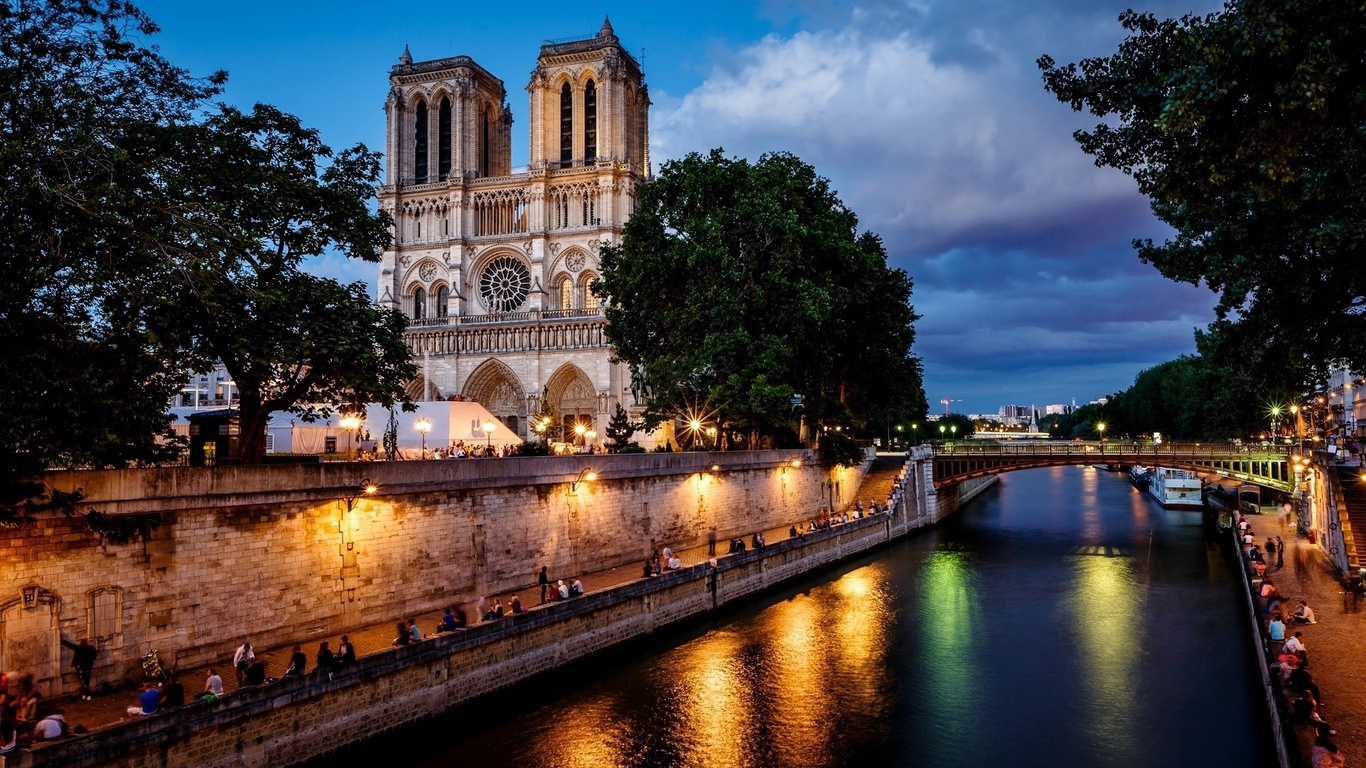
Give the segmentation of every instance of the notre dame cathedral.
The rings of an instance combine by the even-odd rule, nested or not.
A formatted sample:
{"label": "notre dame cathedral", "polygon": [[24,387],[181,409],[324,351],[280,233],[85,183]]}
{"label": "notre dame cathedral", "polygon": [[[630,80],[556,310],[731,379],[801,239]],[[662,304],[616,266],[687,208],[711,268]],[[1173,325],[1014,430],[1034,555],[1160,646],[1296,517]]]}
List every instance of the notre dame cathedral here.
{"label": "notre dame cathedral", "polygon": [[602,309],[591,287],[598,274],[598,249],[602,242],[618,243],[623,225],[635,208],[637,187],[649,177],[648,131],[649,97],[639,63],[623,48],[607,20],[594,37],[543,44],[529,82],[529,166],[514,172],[511,163],[512,120],[503,82],[467,56],[415,62],[407,48],[391,71],[387,113],[387,177],[378,199],[395,221],[394,245],[383,253],[378,290],[381,305],[399,308],[412,319],[407,338],[421,373],[409,390],[414,399],[435,400],[458,396],[481,403],[515,434],[532,439],[528,417],[546,401],[567,425],[585,424],[600,435],[616,403],[631,404],[629,371],[612,362]]}

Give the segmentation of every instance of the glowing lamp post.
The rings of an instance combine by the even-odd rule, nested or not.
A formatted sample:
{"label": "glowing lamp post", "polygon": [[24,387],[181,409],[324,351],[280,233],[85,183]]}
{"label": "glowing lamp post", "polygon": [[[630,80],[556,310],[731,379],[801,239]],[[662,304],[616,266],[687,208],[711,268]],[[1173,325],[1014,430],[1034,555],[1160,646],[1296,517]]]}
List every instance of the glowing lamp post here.
{"label": "glowing lamp post", "polygon": [[433,425],[430,419],[422,417],[415,422],[414,427],[421,435],[422,442],[421,446],[422,458],[426,459],[426,436],[431,430]]}
{"label": "glowing lamp post", "polygon": [[353,458],[352,452],[353,448],[353,436],[360,426],[362,422],[359,416],[355,414],[346,414],[341,419],[339,423],[342,428],[348,430],[348,460]]}
{"label": "glowing lamp post", "polygon": [[1103,422],[1098,422],[1096,426],[1101,444],[1100,449],[1103,454],[1104,451],[1104,433],[1107,425]]}
{"label": "glowing lamp post", "polygon": [[486,435],[486,446],[491,452],[491,437],[496,427],[496,422],[490,419],[491,420],[486,420],[481,424]]}
{"label": "glowing lamp post", "polygon": [[587,431],[586,425],[579,423],[574,426],[574,431],[580,442],[580,446],[584,444],[584,437]]}

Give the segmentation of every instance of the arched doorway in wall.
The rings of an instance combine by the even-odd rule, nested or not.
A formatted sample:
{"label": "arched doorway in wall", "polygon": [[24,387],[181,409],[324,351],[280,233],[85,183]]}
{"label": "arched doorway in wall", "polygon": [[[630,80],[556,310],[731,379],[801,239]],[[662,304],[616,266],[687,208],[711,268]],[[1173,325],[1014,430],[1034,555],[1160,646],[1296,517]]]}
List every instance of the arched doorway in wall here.
{"label": "arched doorway in wall", "polygon": [[56,595],[39,586],[29,585],[22,588],[18,596],[0,604],[0,669],[30,673],[42,695],[50,697],[63,692],[61,672],[59,621],[61,602]]}
{"label": "arched doorway in wall", "polygon": [[571,363],[565,363],[549,379],[546,389],[547,400],[559,416],[564,427],[564,440],[573,441],[575,424],[584,424],[587,428],[597,430],[601,440],[603,430],[596,423],[598,404],[597,392],[588,376],[577,366]]}
{"label": "arched doorway in wall", "polygon": [[524,388],[513,371],[502,361],[490,358],[477,367],[467,380],[462,393],[466,398],[478,402],[493,414],[513,434],[525,438],[527,397]]}

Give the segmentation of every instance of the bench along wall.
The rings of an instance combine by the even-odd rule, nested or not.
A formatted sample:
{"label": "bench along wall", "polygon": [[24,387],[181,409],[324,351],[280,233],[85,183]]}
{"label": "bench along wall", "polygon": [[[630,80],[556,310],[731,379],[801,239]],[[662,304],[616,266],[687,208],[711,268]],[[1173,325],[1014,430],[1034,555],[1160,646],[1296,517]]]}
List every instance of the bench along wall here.
{"label": "bench along wall", "polygon": [[[677,547],[700,544],[713,525],[722,539],[809,518],[823,505],[845,506],[856,492],[864,470],[822,467],[805,451],[760,451],[254,467],[196,468],[52,473],[47,482],[59,490],[83,489],[91,507],[117,515],[161,515],[162,523],[147,539],[117,545],[89,532],[81,519],[45,519],[33,526],[0,530],[0,669],[33,671],[47,696],[75,689],[59,639],[93,638],[101,651],[94,681],[118,681],[141,674],[137,659],[149,648],[159,649],[165,662],[187,667],[222,660],[245,638],[262,645],[294,641],[440,608],[457,596],[485,594],[529,586],[542,564],[558,579],[640,561],[656,542]],[[357,491],[364,478],[380,485],[372,498]],[[597,473],[597,481],[577,480],[587,469]]]}
{"label": "bench along wall", "polygon": [[[773,586],[871,550],[932,521],[912,506],[899,506],[892,515],[867,518],[796,540],[784,540],[758,552],[723,557],[715,570],[705,564],[565,602],[532,608],[531,612],[362,659],[333,682],[310,676],[237,692],[214,704],[195,703],[179,710],[134,720],[87,736],[46,746],[24,756],[22,766],[137,766],[288,766],[440,712],[542,672],[762,592]],[[976,482],[979,490],[996,481],[994,477]]]}

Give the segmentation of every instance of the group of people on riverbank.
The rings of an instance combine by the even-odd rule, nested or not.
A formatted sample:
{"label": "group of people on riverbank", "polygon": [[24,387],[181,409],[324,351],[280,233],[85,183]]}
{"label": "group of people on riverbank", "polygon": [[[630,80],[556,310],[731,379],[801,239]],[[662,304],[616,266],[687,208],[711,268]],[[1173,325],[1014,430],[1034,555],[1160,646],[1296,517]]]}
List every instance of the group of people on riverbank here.
{"label": "group of people on riverbank", "polygon": [[[84,726],[69,726],[61,709],[41,710],[42,696],[32,673],[7,673],[0,670],[0,755],[13,751],[24,745],[62,738],[73,732],[85,732]],[[73,651],[73,664],[80,686],[80,699],[88,701],[92,698],[91,677],[98,650],[87,638],[74,643],[61,636],[60,643]]]}
{"label": "group of people on riverbank", "polygon": [[1300,599],[1293,609],[1286,595],[1282,594],[1269,573],[1283,567],[1286,546],[1281,537],[1267,537],[1263,546],[1259,546],[1250,522],[1240,514],[1237,522],[1238,534],[1248,566],[1253,576],[1252,583],[1264,624],[1264,637],[1268,663],[1272,671],[1278,675],[1279,690],[1287,697],[1292,722],[1314,728],[1315,737],[1311,756],[1312,768],[1341,768],[1346,764],[1342,754],[1332,737],[1337,733],[1324,718],[1319,708],[1323,700],[1321,690],[1308,670],[1309,658],[1303,631],[1289,632],[1292,625],[1312,625],[1317,623],[1315,613],[1306,600]]}

